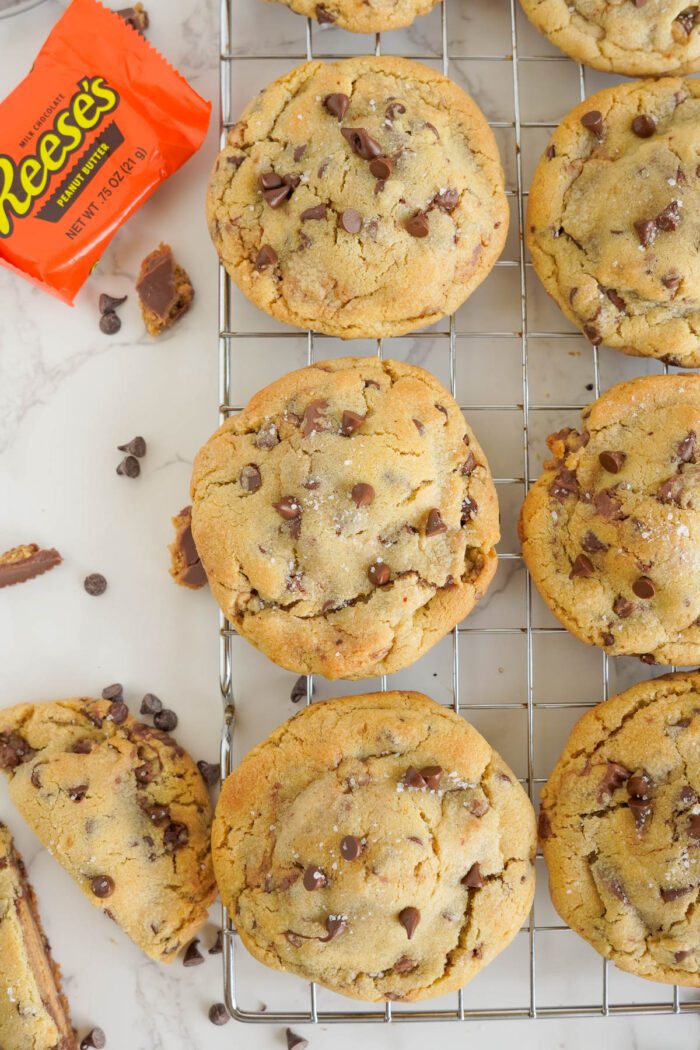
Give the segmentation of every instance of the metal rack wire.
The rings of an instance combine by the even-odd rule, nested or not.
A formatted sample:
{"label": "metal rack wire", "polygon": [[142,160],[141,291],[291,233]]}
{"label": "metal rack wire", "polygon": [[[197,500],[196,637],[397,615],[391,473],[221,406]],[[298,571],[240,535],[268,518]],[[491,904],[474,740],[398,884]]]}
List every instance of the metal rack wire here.
{"label": "metal rack wire", "polygon": [[[657,1001],[611,1001],[608,961],[601,960],[600,994],[592,1003],[548,1004],[540,1002],[537,977],[537,942],[541,934],[563,933],[569,929],[564,923],[536,923],[534,909],[519,935],[528,940],[526,1005],[466,1008],[462,989],[454,995],[453,1008],[402,1008],[390,1002],[378,1007],[351,1003],[343,1010],[320,1010],[316,985],[307,986],[307,1007],[293,1010],[265,1007],[254,1011],[241,1005],[237,990],[237,957],[242,953],[228,909],[223,908],[224,948],[224,987],[226,1006],[238,1021],[267,1024],[487,1020],[548,1017],[562,1018],[700,1012],[700,1001],[682,1001],[677,985],[667,991],[660,984]],[[512,80],[513,120],[489,122],[492,128],[510,129],[514,136],[515,187],[506,192],[514,199],[518,237],[517,260],[500,259],[496,267],[518,269],[520,326],[517,331],[458,331],[454,315],[449,319],[449,330],[412,333],[411,339],[443,340],[448,350],[451,391],[457,397],[457,339],[505,338],[519,341],[522,372],[522,399],[519,403],[469,405],[469,413],[504,411],[522,413],[522,476],[494,478],[498,487],[520,485],[524,496],[531,482],[530,422],[535,413],[579,412],[581,404],[541,403],[531,401],[528,352],[530,339],[578,339],[572,331],[530,330],[528,323],[527,274],[531,264],[526,257],[523,236],[526,192],[523,175],[522,129],[554,129],[556,122],[521,120],[520,70],[528,62],[572,62],[563,55],[532,55],[519,53],[518,41],[517,0],[505,0],[504,13],[510,20],[510,53],[463,55],[449,53],[448,4],[454,0],[441,0],[441,54],[410,55],[416,60],[441,61],[443,73],[449,76],[451,62],[498,63]],[[524,711],[527,725],[527,774],[522,780],[534,804],[544,779],[535,775],[535,714],[544,711],[587,709],[595,702],[545,702],[534,699],[534,639],[541,635],[567,635],[563,626],[537,626],[533,620],[533,593],[527,576],[525,621],[522,627],[460,625],[452,631],[452,706],[457,713],[488,709]],[[509,635],[525,638],[525,698],[515,703],[466,703],[460,696],[460,636]],[[219,367],[220,421],[241,408],[233,398],[237,340],[244,339],[299,340],[300,334],[293,330],[278,332],[241,331],[235,326],[231,280],[220,265],[219,278]],[[233,120],[231,109],[231,72],[233,64],[252,60],[279,58],[291,63],[317,58],[336,60],[351,55],[318,53],[314,48],[315,26],[307,19],[305,53],[275,55],[265,51],[233,54],[232,31],[236,0],[220,0],[220,88],[222,145]],[[221,748],[222,777],[232,771],[235,716],[233,630],[220,613],[220,685],[224,714]],[[598,397],[601,391],[599,350],[592,346],[591,397]],[[610,690],[608,656],[601,653],[600,699],[607,699]],[[316,358],[316,344],[327,338],[311,332],[306,333],[306,359],[310,365]],[[578,90],[581,101],[587,93],[585,68],[578,64]],[[519,553],[500,552],[500,561],[520,560]],[[312,703],[313,681],[308,677],[306,703]],[[375,35],[374,54],[381,55],[381,35]],[[376,341],[376,354],[382,359],[384,351],[382,339]],[[304,996],[303,983],[299,982],[300,1002]],[[386,675],[381,680],[381,689],[387,689]]]}

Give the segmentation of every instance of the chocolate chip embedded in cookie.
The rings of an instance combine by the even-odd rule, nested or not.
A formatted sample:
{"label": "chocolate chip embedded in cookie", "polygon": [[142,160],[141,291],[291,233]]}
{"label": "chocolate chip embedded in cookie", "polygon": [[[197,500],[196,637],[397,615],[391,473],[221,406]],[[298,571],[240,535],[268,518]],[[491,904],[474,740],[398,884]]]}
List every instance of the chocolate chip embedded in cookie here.
{"label": "chocolate chip embedded in cookie", "polygon": [[621,968],[648,979],[687,986],[700,986],[700,952],[695,904],[700,893],[700,822],[697,816],[700,790],[700,674],[671,675],[642,683],[586,713],[573,730],[541,796],[540,837],[549,873],[552,900],[561,917],[597,950]]}
{"label": "chocolate chip embedded in cookie", "polygon": [[566,315],[595,346],[602,343],[631,355],[656,357],[670,364],[693,367],[700,364],[700,266],[698,262],[696,216],[700,204],[700,175],[696,147],[700,126],[700,81],[671,78],[621,84],[603,91],[575,108],[562,122],[538,166],[529,197],[526,236],[536,270],[545,287]]}
{"label": "chocolate chip embedded in cookie", "polygon": [[456,309],[489,273],[504,246],[508,223],[508,209],[498,151],[493,135],[475,103],[456,85],[433,70],[405,59],[382,57],[306,63],[269,86],[248,106],[218,159],[210,183],[207,208],[211,237],[230,275],[253,303],[283,322],[345,338],[395,336],[429,325]]}
{"label": "chocolate chip embedded in cookie", "polygon": [[697,569],[700,559],[700,536],[695,522],[700,501],[700,467],[696,457],[696,435],[700,433],[700,375],[647,376],[614,387],[582,413],[581,431],[567,429],[547,439],[554,456],[528,494],[521,513],[520,530],[525,561],[539,592],[562,623],[582,641],[601,646],[612,655],[640,655],[646,662],[688,665],[700,662],[700,586]]}
{"label": "chocolate chip embedded in cookie", "polygon": [[0,711],[0,767],[8,774],[10,798],[29,825],[94,905],[103,908],[148,956],[169,963],[203,923],[215,894],[209,847],[211,811],[207,790],[195,763],[171,737],[128,716],[113,717],[114,708],[124,702],[83,698],[32,705],[21,705]]}
{"label": "chocolate chip embedded in cookie", "polygon": [[257,960],[357,999],[413,1001],[445,994],[466,984],[512,940],[530,908],[534,887],[535,821],[531,804],[514,775],[478,732],[457,714],[416,692],[387,692],[336,699],[311,705],[257,746],[224,783],[215,816],[212,837],[213,860],[221,898],[235,916],[238,935]]}
{"label": "chocolate chip embedded in cookie", "polygon": [[486,458],[456,402],[432,375],[415,366],[372,358],[349,358],[323,362],[288,375],[257,394],[240,414],[230,417],[196,457],[192,482],[192,533],[214,596],[237,631],[282,666],[299,674],[321,673],[329,678],[359,678],[395,671],[412,663],[469,613],[487,589],[496,569],[495,545],[499,537],[497,498]]}

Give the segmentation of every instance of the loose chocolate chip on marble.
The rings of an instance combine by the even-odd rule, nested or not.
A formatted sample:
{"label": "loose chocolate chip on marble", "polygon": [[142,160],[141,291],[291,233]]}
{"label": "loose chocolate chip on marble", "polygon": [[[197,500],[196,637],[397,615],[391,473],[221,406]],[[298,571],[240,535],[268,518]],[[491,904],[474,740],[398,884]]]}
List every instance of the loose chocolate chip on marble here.
{"label": "loose chocolate chip on marble", "polygon": [[693,838],[700,839],[700,814],[694,814],[689,817],[688,826],[688,834]]}
{"label": "loose chocolate chip on marble", "polygon": [[620,594],[613,601],[612,609],[615,614],[622,619],[628,618],[634,610],[634,605]]}
{"label": "loose chocolate chip on marble", "polygon": [[656,217],[655,222],[656,227],[661,230],[667,232],[672,232],[676,230],[680,223],[680,202],[674,198]]}
{"label": "loose chocolate chip on marble", "polygon": [[285,496],[279,501],[272,504],[273,508],[277,511],[284,520],[293,520],[301,516],[302,510],[300,503],[293,496]]}
{"label": "loose chocolate chip on marble", "polygon": [[425,213],[418,212],[406,222],[405,227],[406,231],[412,236],[416,238],[423,238],[429,235],[429,225]]}
{"label": "loose chocolate chip on marble", "polygon": [[478,510],[478,506],[475,500],[468,496],[463,499],[461,506],[461,514],[460,523],[463,527],[467,522],[475,517]]}
{"label": "loose chocolate chip on marble", "polygon": [[111,704],[105,719],[113,722],[116,725],[121,725],[127,720],[129,713],[128,707],[122,699],[115,699]]}
{"label": "loose chocolate chip on marble", "polygon": [[386,563],[377,561],[368,568],[368,576],[371,583],[378,587],[386,586],[390,581],[391,577],[391,571],[389,567]]}
{"label": "loose chocolate chip on marble", "polygon": [[140,465],[138,459],[132,455],[127,455],[120,463],[116,469],[117,475],[125,476],[132,479],[138,477],[140,474]]}
{"label": "loose chocolate chip on marble", "polygon": [[562,468],[556,475],[549,487],[549,494],[558,500],[563,500],[570,495],[578,494],[579,488],[576,471],[566,468]]}
{"label": "loose chocolate chip on marble", "polygon": [[112,310],[109,310],[102,314],[99,321],[99,327],[102,332],[109,335],[115,334],[121,329],[121,321],[117,314]]}
{"label": "loose chocolate chip on marble", "polygon": [[461,884],[469,888],[482,888],[484,884],[484,880],[481,874],[480,867],[478,862],[472,865],[466,875],[461,879]]}
{"label": "loose chocolate chip on marble", "polygon": [[693,886],[687,886],[683,887],[660,887],[660,893],[662,900],[666,903],[671,902],[692,892],[696,888]]}
{"label": "loose chocolate chip on marble", "polygon": [[614,490],[608,489],[603,489],[594,496],[593,502],[597,513],[604,519],[608,521],[622,520],[624,516],[621,511],[622,505]]}
{"label": "loose chocolate chip on marble", "polygon": [[602,140],[604,132],[604,127],[602,115],[598,110],[593,110],[584,114],[581,118],[581,125],[594,134],[598,141]]}
{"label": "loose chocolate chip on marble", "polygon": [[208,950],[208,954],[213,955],[223,954],[223,930],[219,928],[216,932],[216,937],[214,942]]}
{"label": "loose chocolate chip on marble", "polygon": [[425,529],[425,535],[430,537],[447,531],[447,525],[443,520],[439,508],[433,508],[428,511]]}
{"label": "loose chocolate chip on marble", "polygon": [[163,826],[170,820],[170,812],[167,806],[157,804],[148,807],[145,811],[150,821],[156,826]]}
{"label": "loose chocolate chip on marble", "polygon": [[606,769],[599,787],[599,799],[606,795],[610,795],[627,781],[631,775],[629,770],[621,764],[609,760],[606,764]]}
{"label": "loose chocolate chip on marble", "polygon": [[260,272],[271,266],[277,265],[278,259],[278,255],[270,245],[263,245],[258,252],[255,258],[255,268]]}
{"label": "loose chocolate chip on marble", "polygon": [[300,217],[301,221],[318,220],[322,220],[326,218],[327,212],[327,206],[323,204],[319,204],[319,205],[306,209],[302,212]]}
{"label": "loose chocolate chip on marble", "polygon": [[305,889],[310,892],[317,890],[326,885],[327,881],[325,873],[317,866],[310,865],[306,869],[303,878],[303,884]]}
{"label": "loose chocolate chip on marble", "polygon": [[569,576],[570,579],[583,578],[590,578],[594,573],[594,566],[588,557],[584,554],[579,554],[573,563]]}
{"label": "loose chocolate chip on marble", "polygon": [[356,430],[360,428],[365,421],[366,417],[349,410],[345,410],[342,415],[341,424],[341,434],[347,437],[352,435]]}
{"label": "loose chocolate chip on marble", "polygon": [[421,915],[419,909],[409,906],[402,909],[399,913],[398,917],[399,921],[404,928],[406,932],[408,940],[411,940],[420,921]]}
{"label": "loose chocolate chip on marble", "polygon": [[694,461],[697,437],[695,431],[690,431],[686,437],[677,445],[676,453],[681,462],[688,463]]}
{"label": "loose chocolate chip on marble", "polygon": [[628,806],[634,817],[636,829],[640,831],[645,827],[652,815],[653,811],[653,806],[650,801],[634,797],[629,799]]}
{"label": "loose chocolate chip on marble", "polygon": [[214,786],[220,780],[221,772],[221,767],[220,763],[210,763],[205,760],[198,760],[197,766],[203,779],[208,786]]}
{"label": "loose chocolate chip on marble", "polygon": [[157,714],[163,710],[163,706],[162,701],[154,694],[148,693],[143,696],[140,708],[140,713],[143,715],[153,715]]}
{"label": "loose chocolate chip on marble", "polygon": [[647,773],[643,772],[631,776],[627,781],[627,791],[631,798],[646,799],[649,797],[649,793],[653,785],[652,779]]}
{"label": "loose chocolate chip on marble", "polygon": [[599,454],[599,461],[602,467],[608,472],[614,474],[619,473],[627,458],[624,452],[617,450],[605,450]]}
{"label": "loose chocolate chip on marble", "polygon": [[136,436],[128,442],[117,447],[119,451],[122,451],[140,458],[146,454],[147,448],[146,442],[142,436]]}
{"label": "loose chocolate chip on marble", "polygon": [[382,155],[383,151],[379,143],[373,138],[369,134],[365,128],[360,127],[358,128],[341,128],[341,133],[351,147],[354,153],[362,159],[369,161]]}
{"label": "loose chocolate chip on marble", "polygon": [[187,826],[180,822],[172,821],[166,828],[164,833],[163,842],[166,849],[173,851],[185,846],[189,840],[189,832]]}
{"label": "loose chocolate chip on marble", "polygon": [[421,436],[425,434],[426,429],[424,424],[419,419],[413,418],[413,422],[418,432]]}
{"label": "loose chocolate chip on marble", "polygon": [[112,312],[126,301],[127,297],[126,295],[121,297],[114,297],[106,293],[101,293],[98,302],[98,306],[100,314],[104,314],[111,311]]}
{"label": "loose chocolate chip on marble", "polygon": [[75,802],[79,802],[83,801],[86,795],[88,788],[88,784],[81,784],[74,787],[67,789],[67,793],[70,800]]}
{"label": "loose chocolate chip on marble", "polygon": [[112,701],[123,698],[123,687],[121,683],[113,683],[103,689],[101,695],[103,699]]}
{"label": "loose chocolate chip on marble", "polygon": [[391,158],[387,156],[380,156],[375,158],[370,162],[369,167],[370,173],[376,178],[384,181],[390,177],[393,171],[393,162]]}
{"label": "loose chocolate chip on marble", "polygon": [[640,114],[633,119],[631,127],[634,134],[643,139],[651,137],[654,133],[656,129],[656,122],[652,116],[645,114]]}
{"label": "loose chocolate chip on marble", "polygon": [[438,789],[442,778],[443,770],[441,766],[427,766],[420,769],[420,775],[423,779],[427,787],[434,791]]}
{"label": "loose chocolate chip on marble", "polygon": [[287,1050],[304,1050],[309,1045],[307,1040],[287,1027],[286,1032]]}
{"label": "loose chocolate chip on marble", "polygon": [[597,537],[593,532],[589,530],[584,535],[582,542],[583,550],[589,553],[594,553],[606,551],[608,550],[608,546]]}
{"label": "loose chocolate chip on marble", "polygon": [[637,233],[641,245],[646,248],[650,246],[654,241],[656,237],[657,229],[654,219],[642,219],[634,222],[634,227]]}
{"label": "loose chocolate chip on marble", "polygon": [[208,1012],[208,1016],[211,1023],[217,1026],[222,1026],[228,1023],[230,1019],[230,1016],[224,1003],[214,1003],[210,1008]]}
{"label": "loose chocolate chip on marble", "polygon": [[426,780],[415,766],[409,766],[404,775],[403,782],[406,786],[419,789],[425,787],[426,787]]}
{"label": "loose chocolate chip on marble", "polygon": [[360,855],[362,851],[362,842],[357,836],[351,835],[347,835],[342,838],[340,844],[340,850],[342,857],[346,860],[351,861],[357,859]]}
{"label": "loose chocolate chip on marble", "polygon": [[348,925],[347,918],[341,916],[330,915],[326,920],[325,925],[327,932],[327,936],[318,938],[319,942],[327,943],[335,939],[343,933],[347,929]]}
{"label": "loose chocolate chip on marble", "polygon": [[95,1027],[80,1041],[80,1050],[103,1050],[106,1046],[106,1037],[104,1032],[100,1027]]}
{"label": "loose chocolate chip on marble", "polygon": [[84,581],[84,588],[87,593],[92,596],[99,596],[103,594],[107,588],[107,580],[102,574],[94,573],[87,576]]}
{"label": "loose chocolate chip on marble", "polygon": [[632,585],[632,590],[635,595],[642,599],[650,599],[654,597],[656,593],[656,589],[652,580],[646,576],[640,576]]}
{"label": "loose chocolate chip on marble", "polygon": [[156,728],[164,732],[171,732],[178,726],[178,717],[175,712],[169,709],[164,709],[160,712],[156,713],[153,717],[153,721]]}
{"label": "loose chocolate chip on marble", "polygon": [[359,212],[352,208],[346,208],[338,216],[338,226],[350,234],[355,234],[359,233],[362,227],[362,217]]}
{"label": "loose chocolate chip on marble", "polygon": [[247,464],[242,468],[239,476],[239,480],[241,487],[244,492],[252,493],[258,490],[262,484],[262,480],[260,470],[256,463]]}
{"label": "loose chocolate chip on marble", "polygon": [[196,938],[190,942],[185,951],[183,958],[183,966],[188,968],[204,963],[204,958],[198,947],[200,941]]}
{"label": "loose chocolate chip on marble", "polygon": [[92,894],[101,899],[108,898],[114,892],[115,886],[114,880],[110,877],[106,875],[100,875],[92,878],[91,883]]}
{"label": "loose chocolate chip on marble", "polygon": [[375,497],[375,491],[373,487],[366,483],[358,483],[352,487],[351,496],[355,504],[358,508],[371,505]]}

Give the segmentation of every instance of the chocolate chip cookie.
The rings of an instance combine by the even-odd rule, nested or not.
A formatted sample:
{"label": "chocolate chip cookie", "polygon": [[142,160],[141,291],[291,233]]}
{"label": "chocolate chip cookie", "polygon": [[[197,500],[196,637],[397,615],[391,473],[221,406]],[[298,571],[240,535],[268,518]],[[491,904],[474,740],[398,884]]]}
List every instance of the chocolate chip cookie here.
{"label": "chocolate chip cookie", "polygon": [[253,750],[224,784],[214,820],[212,846],[217,882],[244,944],[258,960],[358,999],[411,1001],[441,995],[463,986],[508,944],[528,914],[534,890],[535,825],[531,804],[512,772],[475,729],[452,711],[415,692],[388,692],[336,699],[307,707]]}
{"label": "chocolate chip cookie", "polygon": [[345,338],[395,336],[429,325],[456,309],[488,274],[503,248],[509,220],[503,174],[494,137],[478,107],[458,86],[430,68],[399,57],[361,57],[328,64],[310,61],[285,75],[258,95],[229,134],[228,144],[218,158],[210,183],[207,209],[211,236],[230,275],[253,303],[283,322]]}
{"label": "chocolate chip cookie", "polygon": [[537,29],[572,58],[600,70],[633,76],[651,76],[670,73],[691,73],[700,69],[700,33],[696,27],[700,18],[698,8],[684,0],[563,0],[521,0],[524,11]]}
{"label": "chocolate chip cookie", "polygon": [[700,375],[659,375],[644,377],[614,387],[583,412],[580,431],[568,428],[547,439],[553,456],[528,494],[521,513],[520,530],[524,560],[541,594],[559,620],[582,641],[603,647],[613,655],[639,654],[646,662],[689,665],[700,662],[700,589],[697,584],[700,561],[700,445]]}
{"label": "chocolate chip cookie", "polygon": [[55,858],[70,873],[89,900],[116,921],[148,956],[169,963],[204,921],[215,894],[209,840],[211,809],[207,790],[194,762],[171,737],[130,717],[124,702],[82,698],[33,705],[26,704],[0,711],[0,767],[8,773],[10,797],[28,824]]}
{"label": "chocolate chip cookie", "polygon": [[700,128],[700,81],[668,78],[658,81],[624,83],[600,92],[575,108],[557,129],[537,168],[530,194],[526,231],[534,266],[547,291],[594,345],[601,343],[634,355],[656,357],[670,364],[700,366],[700,261],[697,250],[700,185],[697,145]]}
{"label": "chocolate chip cookie", "polygon": [[360,678],[396,671],[412,663],[469,613],[485,591],[496,570],[495,545],[499,538],[497,498],[486,458],[455,401],[434,377],[416,366],[373,358],[335,359],[290,373],[256,395],[241,413],[230,418],[196,456],[192,480],[192,534],[214,596],[236,630],[280,665],[298,673],[320,673],[329,678]]}
{"label": "chocolate chip cookie", "polygon": [[60,970],[52,958],[49,943],[43,932],[36,897],[27,877],[24,865],[13,845],[11,834],[5,825],[0,824],[0,1046],[9,1050],[77,1050],[77,1043],[70,1019],[68,1004],[61,991]]}
{"label": "chocolate chip cookie", "polygon": [[700,674],[673,674],[640,684],[587,712],[575,727],[542,795],[539,827],[554,905],[563,919],[595,949],[622,969],[652,980],[700,987],[700,914],[695,906],[700,889]]}
{"label": "chocolate chip cookie", "polygon": [[427,14],[438,0],[373,0],[369,3],[364,0],[324,0],[323,5],[315,0],[281,0],[298,14],[317,20],[319,24],[334,24],[348,31],[362,33],[372,33],[383,32],[404,27],[410,25],[417,16]]}

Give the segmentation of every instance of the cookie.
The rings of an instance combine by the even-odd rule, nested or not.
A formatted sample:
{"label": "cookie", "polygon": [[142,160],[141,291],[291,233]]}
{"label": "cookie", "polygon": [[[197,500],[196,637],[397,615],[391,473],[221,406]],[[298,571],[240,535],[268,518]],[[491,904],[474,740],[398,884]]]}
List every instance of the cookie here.
{"label": "cookie", "polygon": [[700,70],[700,33],[696,27],[699,19],[697,8],[688,5],[687,0],[622,0],[612,3],[601,0],[521,0],[524,11],[534,26],[554,44],[574,59],[600,70],[633,76],[652,76],[671,73],[689,73]]}
{"label": "cookie", "polygon": [[320,673],[329,678],[360,678],[396,671],[414,662],[469,613],[488,587],[497,566],[494,547],[499,538],[497,497],[486,459],[456,402],[433,376],[416,366],[373,358],[335,359],[290,373],[257,394],[240,414],[230,417],[197,455],[192,478],[192,534],[214,596],[234,628],[278,664],[297,673]]}
{"label": "cookie", "polygon": [[52,958],[49,943],[43,931],[36,898],[20,856],[14,848],[10,831],[0,823],[0,1046],[9,1050],[77,1050],[77,1043],[70,1019],[68,1003],[61,991],[60,969]]}
{"label": "cookie", "polygon": [[359,0],[324,0],[323,5],[312,0],[281,0],[296,13],[315,20],[320,24],[335,24],[339,27],[352,32],[365,33],[383,32],[409,26],[417,16],[427,14],[438,0],[399,0],[395,3],[390,0],[374,0],[370,3]]}
{"label": "cookie", "polygon": [[38,704],[24,704],[0,711],[0,767],[8,773],[10,798],[34,832],[95,906],[100,907],[154,960],[171,962],[204,921],[215,894],[209,843],[211,808],[207,789],[193,761],[171,737],[130,717],[124,703],[84,698]]}
{"label": "cookie", "polygon": [[575,108],[557,129],[537,168],[530,193],[526,229],[534,266],[546,289],[567,316],[594,345],[601,343],[632,355],[654,357],[673,365],[700,366],[700,264],[698,260],[696,215],[700,202],[700,172],[696,146],[700,131],[700,81],[669,78],[658,81],[624,83],[600,92]]}
{"label": "cookie", "polygon": [[207,209],[211,237],[231,277],[254,304],[281,321],[343,338],[396,336],[429,325],[457,309],[491,270],[503,247],[509,222],[504,180],[495,139],[478,107],[459,87],[429,67],[398,57],[359,57],[328,64],[310,61],[280,78],[256,97],[230,132],[210,180]]}
{"label": "cookie", "polygon": [[230,909],[241,941],[259,961],[358,999],[411,1001],[441,995],[465,985],[509,943],[526,918],[534,893],[535,818],[528,798],[511,771],[476,730],[451,710],[416,692],[386,692],[330,700],[307,707],[252,751],[224,784],[215,815],[211,846],[221,898]]}
{"label": "cookie", "polygon": [[700,891],[700,674],[671,675],[642,683],[586,713],[573,730],[542,795],[539,828],[553,902],[561,917],[596,949],[622,969],[651,980],[700,987],[700,912],[694,907]]}
{"label": "cookie", "polygon": [[700,447],[695,451],[700,428],[700,375],[659,375],[643,377],[614,387],[583,412],[580,431],[567,428],[547,439],[554,456],[528,494],[521,512],[520,531],[524,560],[542,597],[565,627],[584,642],[601,646],[612,655],[641,655],[645,662],[686,665],[700,663],[700,588],[697,568],[700,563]]}

